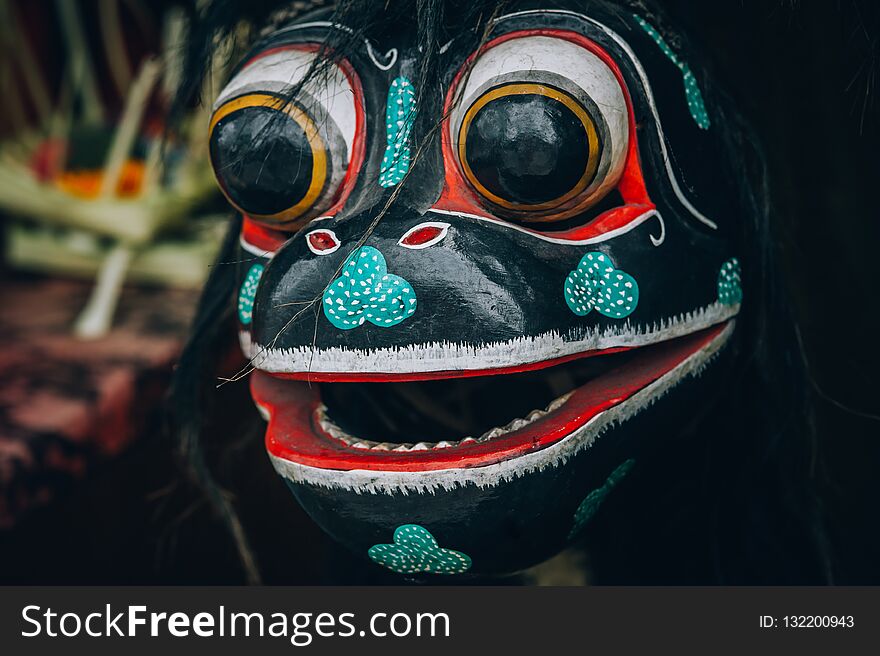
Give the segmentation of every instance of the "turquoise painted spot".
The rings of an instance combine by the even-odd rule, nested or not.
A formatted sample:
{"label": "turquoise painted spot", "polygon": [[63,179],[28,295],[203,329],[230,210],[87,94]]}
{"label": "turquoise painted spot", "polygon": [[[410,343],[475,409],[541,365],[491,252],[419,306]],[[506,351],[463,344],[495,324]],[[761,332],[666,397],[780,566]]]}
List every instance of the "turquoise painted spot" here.
{"label": "turquoise painted spot", "polygon": [[329,285],[323,295],[323,307],[325,316],[335,327],[345,330],[357,328],[366,321],[383,328],[395,326],[409,317],[415,312],[417,304],[416,295],[408,281],[398,275],[388,274],[386,260],[380,251],[370,246],[363,246],[349,255],[343,265],[340,276]]}
{"label": "turquoise painted spot", "polygon": [[411,156],[410,147],[408,142],[416,112],[416,102],[414,88],[411,82],[405,77],[398,77],[392,83],[388,91],[386,114],[386,146],[380,170],[379,183],[381,187],[391,187],[397,185],[403,178],[409,169]]}
{"label": "turquoise painted spot", "polygon": [[742,301],[743,294],[741,284],[741,269],[737,258],[734,257],[728,260],[722,265],[718,275],[717,288],[718,286],[718,299],[720,303],[727,305],[735,305]]}
{"label": "turquoise painted spot", "polygon": [[257,263],[252,265],[247,273],[239,291],[238,302],[238,314],[240,322],[244,325],[248,325],[252,322],[253,314],[253,305],[259,281],[265,268],[263,264]]}
{"label": "turquoise painted spot", "polygon": [[660,48],[663,52],[682,72],[687,101],[690,113],[697,124],[701,129],[708,129],[711,124],[700,90],[695,77],[687,64],[679,59],[657,30],[640,16],[634,15],[635,20]]}
{"label": "turquoise painted spot", "polygon": [[573,525],[569,533],[569,539],[573,538],[589,521],[594,516],[601,504],[608,495],[620,482],[632,468],[636,462],[632,459],[628,459],[612,472],[601,487],[591,492],[581,503],[575,513],[573,520]]}
{"label": "turquoise painted spot", "polygon": [[584,316],[594,309],[605,316],[616,319],[627,317],[635,310],[639,299],[639,288],[635,279],[627,273],[615,268],[609,256],[597,251],[585,253],[576,270],[570,272],[565,282],[564,289],[565,300],[572,312],[579,316]]}
{"label": "turquoise painted spot", "polygon": [[459,574],[468,571],[472,564],[471,558],[462,552],[439,547],[435,538],[427,529],[415,524],[400,525],[394,532],[392,544],[377,544],[368,549],[368,556],[376,563],[400,574],[426,573],[439,574]]}

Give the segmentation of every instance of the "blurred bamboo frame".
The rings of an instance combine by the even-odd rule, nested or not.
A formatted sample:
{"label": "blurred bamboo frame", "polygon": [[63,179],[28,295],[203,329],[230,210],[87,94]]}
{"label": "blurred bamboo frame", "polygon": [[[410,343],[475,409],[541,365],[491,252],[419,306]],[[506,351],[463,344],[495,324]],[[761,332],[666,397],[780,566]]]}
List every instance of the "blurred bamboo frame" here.
{"label": "blurred bamboo frame", "polygon": [[[99,0],[101,42],[108,58],[111,81],[124,100],[123,111],[113,127],[111,144],[100,172],[99,192],[94,199],[73,195],[58,185],[39,180],[30,162],[39,147],[49,138],[65,144],[76,126],[105,125],[108,112],[101,97],[92,50],[87,42],[77,1],[54,0],[67,56],[57,97],[53,100],[48,83],[36,60],[11,0],[0,0],[0,20],[5,19],[0,38],[0,45],[9,55],[0,60],[0,87],[6,97],[15,100],[24,92],[37,114],[30,130],[19,128],[13,138],[0,145],[0,209],[31,221],[102,236],[114,242],[99,270],[92,297],[76,323],[76,333],[88,338],[101,335],[108,329],[129,265],[164,233],[179,226],[215,188],[207,161],[207,145],[201,132],[208,119],[199,112],[191,129],[184,158],[176,166],[173,176],[161,176],[159,139],[149,142],[139,192],[131,197],[118,195],[122,172],[143,132],[143,122],[152,99],[173,94],[179,79],[179,54],[186,30],[184,12],[170,10],[164,17],[160,57],[143,59],[134,75],[120,20],[120,6],[124,4],[140,25],[148,14],[139,4],[141,0]],[[28,109],[22,99],[11,106],[10,118],[23,124]],[[14,90],[18,78],[25,83],[19,93]]]}

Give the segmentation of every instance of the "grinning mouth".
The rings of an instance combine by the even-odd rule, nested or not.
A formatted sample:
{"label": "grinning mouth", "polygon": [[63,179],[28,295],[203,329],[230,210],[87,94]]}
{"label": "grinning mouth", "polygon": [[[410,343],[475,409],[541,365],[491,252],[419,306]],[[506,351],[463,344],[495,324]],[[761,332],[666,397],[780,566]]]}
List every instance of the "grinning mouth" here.
{"label": "grinning mouth", "polygon": [[519,430],[551,414],[564,404],[575,390],[603,376],[638,356],[634,350],[566,362],[540,370],[501,375],[410,382],[368,383],[326,383],[318,385],[322,402],[315,413],[318,425],[328,435],[354,448],[402,452],[435,448],[449,448],[464,444],[485,442]]}
{"label": "grinning mouth", "polygon": [[611,411],[636,403],[643,408],[684,377],[696,373],[723,345],[733,330],[732,321],[663,342],[619,352],[589,353],[591,357],[534,371],[500,375],[413,382],[311,383],[280,378],[258,370],[251,381],[253,399],[269,421],[265,444],[277,468],[290,466],[344,471],[359,470],[406,472],[481,467],[542,450],[590,427],[601,430],[597,420]]}

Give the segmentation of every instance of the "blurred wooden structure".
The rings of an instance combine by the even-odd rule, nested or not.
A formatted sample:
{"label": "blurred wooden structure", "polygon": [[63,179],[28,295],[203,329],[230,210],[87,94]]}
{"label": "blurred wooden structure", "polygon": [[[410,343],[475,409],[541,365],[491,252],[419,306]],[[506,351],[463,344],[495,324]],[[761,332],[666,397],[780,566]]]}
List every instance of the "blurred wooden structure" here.
{"label": "blurred wooden structure", "polygon": [[5,263],[17,268],[95,277],[94,290],[75,322],[75,333],[84,338],[106,334],[123,284],[129,273],[151,282],[174,286],[199,287],[214,256],[219,233],[194,224],[191,218],[216,189],[208,163],[203,110],[194,110],[181,133],[166,136],[163,114],[177,86],[185,19],[181,10],[141,0],[64,0],[28,2],[0,0],[0,91],[5,99],[4,117],[13,128],[0,145],[0,210],[16,220],[6,223]]}

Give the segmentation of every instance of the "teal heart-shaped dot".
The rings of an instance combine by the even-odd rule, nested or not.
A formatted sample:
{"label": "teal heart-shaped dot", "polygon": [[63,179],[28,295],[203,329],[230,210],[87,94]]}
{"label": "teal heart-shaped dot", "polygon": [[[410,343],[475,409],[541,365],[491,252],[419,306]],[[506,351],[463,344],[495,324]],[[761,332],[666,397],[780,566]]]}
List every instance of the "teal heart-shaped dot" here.
{"label": "teal heart-shaped dot", "polygon": [[472,564],[471,558],[462,552],[440,547],[432,534],[424,527],[414,524],[400,525],[394,532],[392,544],[377,544],[368,549],[368,556],[376,563],[398,573],[405,574],[425,573],[440,574],[460,574],[469,570]]}
{"label": "teal heart-shaped dot", "polygon": [[265,268],[263,264],[255,263],[250,267],[240,288],[238,299],[238,314],[240,322],[244,325],[248,325],[252,322],[253,314],[253,305],[259,281]]}
{"label": "teal heart-shaped dot", "polygon": [[364,246],[351,253],[342,266],[341,273],[325,290],[322,304],[325,316],[335,327],[345,330],[357,328],[366,321],[383,328],[395,326],[409,317],[415,312],[417,304],[416,295],[408,281],[398,275],[388,274],[386,260],[380,251],[370,246]]}
{"label": "teal heart-shaped dot", "polygon": [[569,533],[569,538],[573,537],[585,526],[598,510],[601,504],[612,490],[622,480],[635,464],[634,459],[628,459],[614,470],[608,477],[603,485],[586,496],[577,509],[573,519],[573,525]]}
{"label": "teal heart-shaped dot", "polygon": [[733,257],[723,263],[720,269],[717,282],[719,302],[726,305],[735,305],[741,302],[743,295],[741,283],[741,269],[737,258]]}
{"label": "teal heart-shaped dot", "polygon": [[609,256],[597,251],[585,253],[576,269],[570,272],[565,282],[564,289],[565,300],[572,312],[579,316],[584,316],[594,309],[601,314],[610,318],[620,319],[629,316],[637,306],[639,298],[639,288],[635,279],[624,271],[616,268]]}

